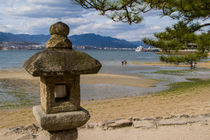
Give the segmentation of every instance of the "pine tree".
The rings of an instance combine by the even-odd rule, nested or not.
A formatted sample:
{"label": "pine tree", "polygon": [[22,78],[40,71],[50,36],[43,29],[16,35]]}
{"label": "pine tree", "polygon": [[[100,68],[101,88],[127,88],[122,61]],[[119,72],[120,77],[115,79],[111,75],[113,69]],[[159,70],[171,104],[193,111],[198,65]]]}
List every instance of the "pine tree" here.
{"label": "pine tree", "polygon": [[[155,46],[162,49],[162,51],[165,55],[160,56],[160,61],[171,63],[179,64],[180,63],[191,63],[199,61],[199,60],[207,57],[207,52],[209,51],[210,47],[210,34],[208,33],[202,33],[201,35],[197,35],[194,33],[194,29],[200,25],[194,25],[188,26],[182,21],[181,21],[171,27],[172,28],[167,27],[164,32],[160,32],[153,35],[157,38],[155,39],[146,39],[148,38],[143,39],[143,43],[153,46]],[[185,53],[181,54],[178,51],[186,49],[191,49],[193,44],[196,48],[196,52]]]}

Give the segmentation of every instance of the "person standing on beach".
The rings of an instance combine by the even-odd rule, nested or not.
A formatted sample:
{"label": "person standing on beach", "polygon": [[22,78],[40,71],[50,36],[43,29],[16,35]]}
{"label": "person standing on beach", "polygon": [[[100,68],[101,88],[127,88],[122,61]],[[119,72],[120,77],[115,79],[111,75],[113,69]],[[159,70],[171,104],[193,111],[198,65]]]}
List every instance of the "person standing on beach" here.
{"label": "person standing on beach", "polygon": [[193,62],[191,60],[190,64],[190,68],[193,69]]}
{"label": "person standing on beach", "polygon": [[124,62],[125,66],[127,63],[127,61],[125,59]]}
{"label": "person standing on beach", "polygon": [[120,63],[122,63],[122,66],[127,64],[127,62],[128,61],[124,60]]}

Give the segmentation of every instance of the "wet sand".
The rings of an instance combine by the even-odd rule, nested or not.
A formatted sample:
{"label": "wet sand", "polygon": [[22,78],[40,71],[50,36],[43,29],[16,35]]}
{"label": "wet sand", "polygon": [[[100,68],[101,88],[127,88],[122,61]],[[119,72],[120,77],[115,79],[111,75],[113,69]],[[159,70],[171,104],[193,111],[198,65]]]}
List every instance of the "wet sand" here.
{"label": "wet sand", "polygon": [[[81,99],[84,100],[94,100],[111,98],[115,98],[129,96],[136,96],[141,87],[142,88],[146,89],[150,87],[155,87],[159,82],[160,81],[146,78],[139,76],[134,76],[114,74],[108,74],[101,73],[97,74],[87,75],[82,75],[81,78]],[[17,103],[21,105],[21,104],[25,103],[18,103],[19,102],[18,101],[26,99],[35,103],[39,102],[39,95],[40,91],[39,86],[39,77],[33,77],[30,75],[25,71],[20,69],[15,69],[17,70],[8,70],[0,71],[0,108],[1,106],[1,101],[17,101]],[[19,97],[15,93],[19,93],[26,97],[19,99]],[[7,105],[11,105],[7,102],[6,104]],[[34,98],[30,96],[35,96],[35,98]],[[11,104],[14,106],[14,103]]]}
{"label": "wet sand", "polygon": [[[142,77],[138,76],[121,75],[115,74],[108,74],[98,73],[100,74],[82,75],[81,76],[81,84],[110,84],[135,87],[151,87],[156,85],[159,81],[151,79],[146,79]],[[6,70],[0,71],[0,79],[11,79],[11,80],[15,79],[26,80],[30,80],[39,82],[39,77],[33,77],[29,74],[23,70],[19,70],[19,69],[17,70]],[[23,84],[22,86],[24,86]]]}
{"label": "wet sand", "polygon": [[137,87],[141,87],[145,88],[155,86],[159,81],[151,79],[146,79],[142,77],[138,76],[121,75],[115,74],[106,74],[98,73],[100,74],[89,75],[85,75],[81,76],[81,84],[104,84],[119,85],[124,86]]}
{"label": "wet sand", "polygon": [[[91,116],[90,122],[96,122],[100,121],[111,120],[121,118],[126,118],[135,117],[139,118],[160,117],[168,117],[174,115],[179,115],[186,114],[190,115],[205,114],[210,112],[210,85],[206,85],[202,86],[198,86],[187,89],[173,91],[167,92],[162,92],[158,94],[149,95],[134,97],[130,97],[124,98],[103,100],[91,101],[82,101],[81,106],[88,110]],[[13,110],[0,110],[1,115],[0,118],[1,122],[0,127],[8,127],[22,125],[34,122],[33,116],[31,111],[31,107],[29,108],[25,108]],[[26,117],[30,115],[32,117]]]}

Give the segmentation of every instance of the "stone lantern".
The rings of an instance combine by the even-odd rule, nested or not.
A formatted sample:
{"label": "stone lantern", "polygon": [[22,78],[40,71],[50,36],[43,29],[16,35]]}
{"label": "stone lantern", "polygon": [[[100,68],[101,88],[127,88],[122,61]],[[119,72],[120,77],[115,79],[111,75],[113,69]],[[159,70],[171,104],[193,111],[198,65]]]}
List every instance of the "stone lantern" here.
{"label": "stone lantern", "polygon": [[90,116],[88,112],[80,106],[80,74],[92,74],[96,73],[100,70],[101,66],[100,62],[92,57],[85,53],[76,51],[72,49],[72,44],[67,37],[69,33],[69,27],[65,24],[61,22],[57,22],[50,27],[50,31],[51,37],[46,44],[46,50],[37,53],[24,62],[24,67],[27,72],[33,76],[39,76],[40,78],[41,105],[33,107],[33,113],[37,121],[40,125],[45,131],[50,140],[73,140],[77,139],[77,128],[85,124],[89,120]]}

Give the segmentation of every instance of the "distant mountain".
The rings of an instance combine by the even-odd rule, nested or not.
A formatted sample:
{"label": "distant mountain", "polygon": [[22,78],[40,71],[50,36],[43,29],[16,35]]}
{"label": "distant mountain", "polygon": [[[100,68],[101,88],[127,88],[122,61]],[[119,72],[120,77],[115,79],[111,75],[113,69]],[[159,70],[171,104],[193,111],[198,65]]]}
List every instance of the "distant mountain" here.
{"label": "distant mountain", "polygon": [[50,35],[34,35],[22,34],[18,34],[6,33],[0,32],[0,42],[4,41],[13,42],[27,42],[38,43],[42,44],[46,42],[50,37]]}
{"label": "distant mountain", "polygon": [[132,43],[125,40],[118,39],[110,37],[106,37],[94,34],[90,33],[92,34],[86,34],[76,35],[70,36],[70,39],[74,45],[83,46],[87,45],[88,46],[94,46],[104,48],[104,47],[117,48],[136,48],[137,46],[133,44]]}
{"label": "distant mountain", "polygon": [[[74,35],[69,37],[73,44],[73,45],[78,46],[83,46],[98,47],[102,48],[106,47],[113,48],[135,48],[140,45],[144,46],[141,41],[135,42],[130,42],[125,40],[102,36],[91,33],[89,34]],[[44,44],[50,37],[50,35],[34,35],[22,34],[18,34],[6,33],[0,32],[0,42],[4,41],[11,42],[28,42]]]}

